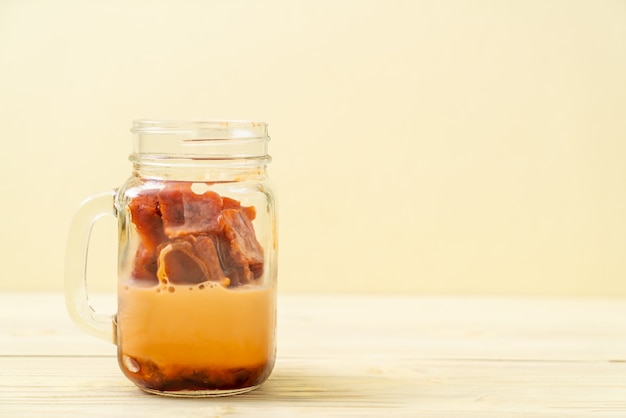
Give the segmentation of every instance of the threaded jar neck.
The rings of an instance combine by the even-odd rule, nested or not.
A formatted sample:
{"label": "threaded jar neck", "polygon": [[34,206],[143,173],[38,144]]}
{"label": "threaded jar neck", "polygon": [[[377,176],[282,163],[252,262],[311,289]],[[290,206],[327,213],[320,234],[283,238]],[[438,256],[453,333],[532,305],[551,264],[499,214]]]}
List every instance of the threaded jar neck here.
{"label": "threaded jar neck", "polygon": [[263,122],[237,121],[177,121],[135,120],[131,130],[133,134],[133,156],[143,158],[208,159],[222,160],[227,159],[251,159],[255,160],[269,158],[267,151],[267,145],[270,139],[267,130],[267,124]]}
{"label": "threaded jar neck", "polygon": [[267,152],[269,139],[266,123],[245,121],[190,121],[136,120],[132,124],[133,142],[133,152],[129,158],[140,176],[158,177],[162,174],[166,177],[197,177],[201,172],[212,177],[217,172],[229,173],[264,172],[266,165],[272,160]]}

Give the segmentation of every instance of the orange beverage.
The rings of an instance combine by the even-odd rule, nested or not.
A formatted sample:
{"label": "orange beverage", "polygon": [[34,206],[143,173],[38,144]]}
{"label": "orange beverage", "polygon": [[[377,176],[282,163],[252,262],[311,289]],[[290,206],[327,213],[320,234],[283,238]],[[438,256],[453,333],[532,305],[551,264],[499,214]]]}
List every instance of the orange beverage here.
{"label": "orange beverage", "polygon": [[148,288],[130,283],[120,285],[117,321],[120,366],[126,376],[142,389],[166,392],[219,389],[232,391],[253,387],[264,381],[272,370],[274,359],[275,301],[272,288],[261,286],[243,286],[230,290],[217,283],[207,282],[194,285],[164,285]]}

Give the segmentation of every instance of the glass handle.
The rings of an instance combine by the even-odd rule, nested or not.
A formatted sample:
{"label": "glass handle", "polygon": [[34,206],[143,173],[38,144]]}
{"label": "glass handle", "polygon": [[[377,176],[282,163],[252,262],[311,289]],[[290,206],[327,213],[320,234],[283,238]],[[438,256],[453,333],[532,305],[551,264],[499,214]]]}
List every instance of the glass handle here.
{"label": "glass handle", "polygon": [[97,313],[90,305],[88,294],[86,272],[89,242],[93,225],[98,220],[104,216],[116,216],[114,201],[116,191],[112,190],[92,196],[84,201],[72,221],[66,250],[65,269],[65,300],[67,309],[71,318],[80,328],[93,335],[111,342],[115,343],[116,339],[114,328],[114,315]]}

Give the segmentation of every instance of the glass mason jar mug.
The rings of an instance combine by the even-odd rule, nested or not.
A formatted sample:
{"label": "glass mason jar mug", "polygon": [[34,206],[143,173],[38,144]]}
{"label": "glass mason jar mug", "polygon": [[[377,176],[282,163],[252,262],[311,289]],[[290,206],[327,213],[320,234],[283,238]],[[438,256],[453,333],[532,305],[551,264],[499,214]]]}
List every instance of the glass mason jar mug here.
{"label": "glass mason jar mug", "polygon": [[[177,396],[218,396],[245,392],[255,388],[267,379],[273,367],[275,358],[277,241],[275,203],[265,170],[271,159],[267,153],[267,124],[243,122],[189,122],[140,120],[133,123],[132,175],[121,188],[91,197],[82,204],[72,223],[66,255],[66,304],[71,317],[81,328],[117,344],[119,366],[127,378],[147,392]],[[118,307],[115,316],[96,313],[89,304],[85,274],[91,225],[103,215],[112,215],[118,218]]]}

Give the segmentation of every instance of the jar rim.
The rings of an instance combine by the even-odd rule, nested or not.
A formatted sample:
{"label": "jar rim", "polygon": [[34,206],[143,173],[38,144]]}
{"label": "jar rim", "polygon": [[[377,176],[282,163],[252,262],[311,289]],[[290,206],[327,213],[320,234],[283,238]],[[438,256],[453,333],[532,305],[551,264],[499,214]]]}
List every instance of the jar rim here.
{"label": "jar rim", "polygon": [[267,139],[268,135],[267,130],[267,123],[260,121],[238,120],[199,120],[137,119],[132,122],[131,132],[135,134],[185,134],[193,136],[190,139],[196,138],[201,140],[246,139]]}
{"label": "jar rim", "polygon": [[194,121],[138,119],[133,121],[131,131],[133,135],[133,155],[151,158],[220,159],[262,159],[267,157],[267,144],[270,140],[266,123],[240,120],[198,120]]}

